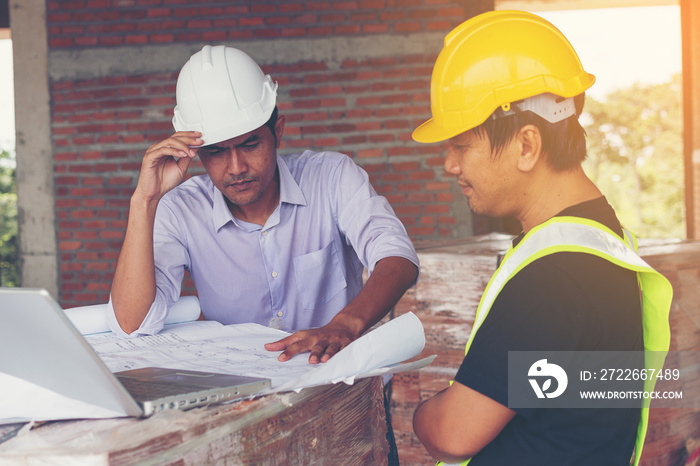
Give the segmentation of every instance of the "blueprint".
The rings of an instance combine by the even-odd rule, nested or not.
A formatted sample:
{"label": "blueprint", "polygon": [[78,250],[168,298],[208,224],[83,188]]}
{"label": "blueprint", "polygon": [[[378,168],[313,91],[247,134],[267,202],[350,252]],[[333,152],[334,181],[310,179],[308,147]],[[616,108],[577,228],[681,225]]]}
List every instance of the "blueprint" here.
{"label": "blueprint", "polygon": [[[285,362],[277,361],[280,352],[271,352],[264,349],[264,344],[286,337],[289,333],[256,324],[239,324],[225,326],[213,321],[199,321],[170,325],[157,335],[123,339],[111,333],[93,334],[84,337],[112,372],[151,366],[216,372],[271,378],[272,392],[295,390],[317,385],[341,382],[351,383],[357,377],[395,372],[402,368],[398,363],[416,357],[422,351],[425,341],[422,324],[414,314],[410,313],[393,320],[371,331],[347,347],[326,363],[315,365],[308,364],[308,353],[302,353]],[[431,361],[425,360],[425,366]]]}

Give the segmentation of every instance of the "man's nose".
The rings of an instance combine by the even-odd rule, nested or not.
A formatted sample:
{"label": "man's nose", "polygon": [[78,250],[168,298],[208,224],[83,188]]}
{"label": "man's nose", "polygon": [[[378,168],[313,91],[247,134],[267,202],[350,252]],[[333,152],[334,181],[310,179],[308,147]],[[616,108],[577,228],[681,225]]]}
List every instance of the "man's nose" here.
{"label": "man's nose", "polygon": [[235,175],[239,175],[247,172],[247,164],[244,157],[235,149],[231,149],[229,153],[228,162],[228,170],[229,174]]}
{"label": "man's nose", "polygon": [[460,170],[458,157],[454,154],[454,150],[448,148],[444,163],[444,167],[446,172],[453,175],[460,175]]}

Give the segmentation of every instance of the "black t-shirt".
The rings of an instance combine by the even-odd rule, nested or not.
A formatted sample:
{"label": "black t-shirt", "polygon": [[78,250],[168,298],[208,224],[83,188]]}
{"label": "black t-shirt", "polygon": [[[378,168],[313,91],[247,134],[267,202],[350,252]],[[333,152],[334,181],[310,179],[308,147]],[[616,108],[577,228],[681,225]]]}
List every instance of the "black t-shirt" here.
{"label": "black t-shirt", "polygon": [[[636,274],[591,254],[567,252],[559,252],[536,260],[519,272],[504,286],[478,331],[454,380],[508,406],[507,373],[508,351],[643,351],[641,309]],[[557,408],[553,409],[514,409],[517,413],[496,438],[472,459],[469,466],[534,465],[540,466],[628,465],[634,446],[640,411],[636,409]],[[595,220],[622,236],[621,226],[605,197],[601,197],[566,209],[557,216],[573,216]],[[523,238],[517,237],[514,245]]]}

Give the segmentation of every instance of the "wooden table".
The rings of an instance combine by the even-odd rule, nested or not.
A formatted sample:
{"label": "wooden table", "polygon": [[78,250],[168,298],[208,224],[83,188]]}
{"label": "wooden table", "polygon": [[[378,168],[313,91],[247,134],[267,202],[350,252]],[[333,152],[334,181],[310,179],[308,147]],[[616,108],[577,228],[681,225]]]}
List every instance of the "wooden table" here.
{"label": "wooden table", "polygon": [[183,411],[164,411],[146,419],[129,418],[50,422],[0,444],[0,465],[69,464],[91,465],[154,464],[176,464],[180,465],[223,464],[277,465],[284,464],[382,465],[387,463],[388,444],[382,378],[375,377],[359,380],[352,386],[340,384],[305,389],[298,393],[291,392],[265,396],[257,399]]}

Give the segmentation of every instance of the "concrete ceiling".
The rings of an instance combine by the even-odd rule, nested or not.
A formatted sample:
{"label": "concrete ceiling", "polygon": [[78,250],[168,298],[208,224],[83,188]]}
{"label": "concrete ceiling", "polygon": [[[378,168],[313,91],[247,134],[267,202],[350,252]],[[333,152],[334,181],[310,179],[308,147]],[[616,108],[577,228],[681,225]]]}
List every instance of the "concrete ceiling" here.
{"label": "concrete ceiling", "polygon": [[552,11],[584,9],[610,8],[678,5],[679,5],[679,0],[495,0],[495,8],[499,10],[510,9],[517,9],[535,11]]}

